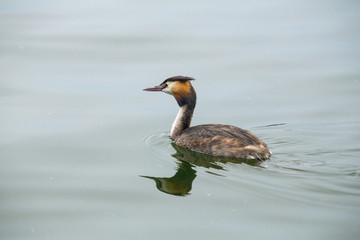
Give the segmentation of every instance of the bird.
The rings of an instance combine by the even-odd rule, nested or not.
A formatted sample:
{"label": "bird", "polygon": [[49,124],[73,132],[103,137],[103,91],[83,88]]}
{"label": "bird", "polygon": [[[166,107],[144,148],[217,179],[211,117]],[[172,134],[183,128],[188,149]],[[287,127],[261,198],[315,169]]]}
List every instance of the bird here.
{"label": "bird", "polygon": [[153,87],[143,89],[144,91],[159,92],[163,92],[173,96],[179,106],[179,110],[171,128],[170,137],[175,144],[181,147],[204,154],[218,157],[247,159],[255,159],[261,161],[268,159],[272,154],[267,145],[251,132],[232,125],[216,124],[206,124],[194,126],[190,126],[196,104],[196,92],[190,81],[196,80],[194,78],[185,76],[173,76],[163,81],[160,85]]}

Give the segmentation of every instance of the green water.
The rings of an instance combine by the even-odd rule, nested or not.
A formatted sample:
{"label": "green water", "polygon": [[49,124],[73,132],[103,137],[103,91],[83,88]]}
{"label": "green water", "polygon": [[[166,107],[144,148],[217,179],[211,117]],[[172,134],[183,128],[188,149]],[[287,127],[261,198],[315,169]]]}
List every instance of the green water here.
{"label": "green water", "polygon": [[[0,2],[0,223],[0,239],[340,239],[359,239],[360,233],[360,43],[360,5],[355,1],[303,1],[298,3],[285,1],[183,1],[179,2],[157,1],[15,1]],[[175,100],[167,94],[142,92],[142,88],[154,86],[174,75],[185,75],[197,78],[193,83],[199,97],[192,124],[214,123],[231,124],[250,130],[265,142],[273,153],[271,159],[262,163],[227,161],[209,158],[173,147],[168,135],[178,109]]]}

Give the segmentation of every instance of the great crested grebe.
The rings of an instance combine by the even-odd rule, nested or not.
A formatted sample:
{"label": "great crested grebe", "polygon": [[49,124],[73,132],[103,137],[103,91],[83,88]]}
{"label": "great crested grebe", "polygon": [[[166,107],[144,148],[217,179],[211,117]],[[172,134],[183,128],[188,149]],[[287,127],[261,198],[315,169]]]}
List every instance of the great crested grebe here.
{"label": "great crested grebe", "polygon": [[231,125],[213,124],[207,124],[190,127],[190,125],[196,103],[196,93],[190,82],[194,78],[182,76],[174,76],[163,81],[159,86],[143,89],[145,91],[161,91],[174,96],[180,108],[171,129],[170,137],[176,145],[195,151],[213,156],[263,160],[270,157],[271,153],[266,144],[249,131]]}

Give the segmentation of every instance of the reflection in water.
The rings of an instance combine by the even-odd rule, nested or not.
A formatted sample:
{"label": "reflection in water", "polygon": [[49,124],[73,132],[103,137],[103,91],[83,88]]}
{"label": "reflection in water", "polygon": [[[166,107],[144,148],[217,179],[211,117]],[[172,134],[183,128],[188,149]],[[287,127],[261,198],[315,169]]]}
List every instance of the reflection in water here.
{"label": "reflection in water", "polygon": [[168,178],[144,176],[141,176],[146,178],[153,179],[156,183],[156,187],[161,191],[165,193],[172,194],[172,195],[183,196],[187,195],[190,191],[192,187],[192,183],[196,176],[196,171],[193,169],[191,164],[187,162],[183,161],[179,161],[177,171],[175,175],[171,177]]}
{"label": "reflection in water", "polygon": [[140,176],[147,178],[152,179],[156,182],[156,187],[162,192],[174,195],[181,196],[185,196],[191,191],[192,187],[192,183],[196,176],[195,166],[225,170],[220,164],[225,164],[229,162],[236,163],[244,163],[255,166],[259,166],[261,162],[257,160],[252,160],[231,158],[217,157],[207,155],[196,152],[180,147],[173,143],[172,144],[173,148],[177,151],[172,156],[178,160],[177,164],[178,164],[177,172],[174,176],[166,178],[167,177],[162,177]]}

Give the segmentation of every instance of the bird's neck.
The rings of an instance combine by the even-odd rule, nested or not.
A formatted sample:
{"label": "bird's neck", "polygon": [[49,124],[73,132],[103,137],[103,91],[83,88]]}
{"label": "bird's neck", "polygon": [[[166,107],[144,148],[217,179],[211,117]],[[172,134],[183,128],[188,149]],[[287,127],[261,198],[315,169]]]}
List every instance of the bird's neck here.
{"label": "bird's neck", "polygon": [[179,111],[174,121],[171,129],[170,138],[174,140],[177,136],[181,134],[181,132],[190,127],[191,122],[196,103],[196,95],[195,91],[191,86],[191,90],[189,95],[179,98],[175,97],[180,107]]}
{"label": "bird's neck", "polygon": [[194,110],[195,109],[191,109],[188,105],[184,105],[182,106],[181,106],[173,124],[171,130],[170,137],[173,139],[180,134],[181,134],[182,131],[190,127],[191,122]]}

